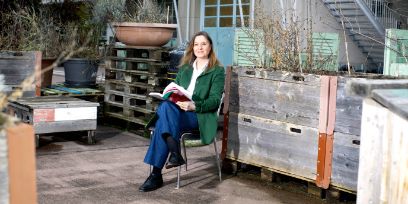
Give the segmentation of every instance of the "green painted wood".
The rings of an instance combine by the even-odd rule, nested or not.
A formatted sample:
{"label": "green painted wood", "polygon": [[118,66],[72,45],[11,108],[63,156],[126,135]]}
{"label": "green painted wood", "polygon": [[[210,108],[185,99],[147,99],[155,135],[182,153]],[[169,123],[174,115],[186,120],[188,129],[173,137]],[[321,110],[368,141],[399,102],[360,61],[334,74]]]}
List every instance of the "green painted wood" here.
{"label": "green painted wood", "polygon": [[408,76],[408,30],[391,29],[387,29],[386,32],[385,44],[386,44],[385,48],[384,59],[384,66],[383,73],[384,75],[401,76]]}
{"label": "green painted wood", "polygon": [[312,33],[312,46],[313,60],[314,68],[319,69],[330,71],[337,71],[338,69],[339,44],[339,37],[338,33]]}
{"label": "green painted wood", "polygon": [[233,59],[233,65],[238,66],[260,66],[258,67],[264,66],[265,54],[265,47],[263,42],[260,41],[263,39],[263,35],[262,31],[258,30],[248,29],[237,29],[235,32],[234,48],[233,51],[234,52]]}

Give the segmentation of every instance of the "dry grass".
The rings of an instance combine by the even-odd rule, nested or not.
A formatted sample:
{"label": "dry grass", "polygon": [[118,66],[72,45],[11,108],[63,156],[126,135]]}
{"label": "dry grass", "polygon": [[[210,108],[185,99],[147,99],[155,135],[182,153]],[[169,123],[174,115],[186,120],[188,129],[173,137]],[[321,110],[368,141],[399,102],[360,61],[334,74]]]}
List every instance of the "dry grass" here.
{"label": "dry grass", "polygon": [[[313,47],[313,36],[312,27],[313,23],[311,19],[300,20],[293,14],[294,10],[280,11],[282,10],[266,11],[260,7],[261,3],[257,3],[255,8],[256,18],[253,23],[254,29],[243,28],[242,30],[250,40],[252,44],[250,50],[253,52],[242,52],[238,49],[238,55],[249,61],[257,67],[267,68],[295,72],[321,73],[333,64],[333,61],[337,62],[337,55],[317,52],[320,47]],[[320,46],[325,46],[330,45],[324,43]]]}

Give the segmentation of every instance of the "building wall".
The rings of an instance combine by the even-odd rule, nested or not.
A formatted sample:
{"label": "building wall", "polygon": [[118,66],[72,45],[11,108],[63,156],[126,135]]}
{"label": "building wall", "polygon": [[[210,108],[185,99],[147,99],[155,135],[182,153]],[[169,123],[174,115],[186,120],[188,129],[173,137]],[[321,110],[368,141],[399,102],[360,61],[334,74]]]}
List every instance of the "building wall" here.
{"label": "building wall", "polygon": [[408,1],[406,0],[389,0],[390,3],[391,1],[390,7],[394,10],[402,15],[401,18],[401,20],[406,27],[407,27],[408,23]]}
{"label": "building wall", "polygon": [[[189,41],[192,36],[196,32],[200,31],[200,15],[201,9],[200,11],[201,1],[199,0],[190,0],[190,8],[187,8],[188,0],[180,0],[178,1],[179,11],[179,27],[181,30],[181,34],[183,41],[184,42]],[[190,9],[190,13],[189,16],[190,16],[187,20],[187,9]],[[189,29],[187,33],[186,31],[187,27],[187,23],[189,20]]]}
{"label": "building wall", "polygon": [[[292,11],[296,13],[296,20],[302,22],[306,22],[307,19],[311,20],[312,28],[312,32],[325,32],[338,33],[340,38],[339,55],[339,65],[347,64],[347,53],[349,58],[350,64],[355,65],[364,64],[366,58],[365,56],[349,37],[346,33],[346,40],[341,26],[341,25],[329,12],[328,10],[320,0],[297,0],[295,5],[293,0],[262,0],[261,3],[264,4],[260,7],[264,8],[264,11],[280,12],[283,9],[279,2],[283,2],[283,8],[287,21],[291,19]],[[347,43],[347,52],[345,47],[345,39]]]}
{"label": "building wall", "polygon": [[[345,40],[341,26],[329,12],[320,0],[296,0],[295,10],[294,10],[299,21],[304,21],[308,18],[311,19],[313,32],[329,32],[338,33],[340,37],[339,64],[342,65],[347,63],[347,58],[345,46]],[[190,11],[188,39],[196,32],[200,30],[200,14],[201,10],[200,8],[202,0],[190,0]],[[261,5],[260,8],[263,8],[265,12],[277,12],[281,10],[280,2],[283,2],[283,8],[285,11],[287,19],[289,19],[293,5],[294,0],[260,0]],[[364,64],[366,58],[359,48],[354,43],[346,34],[346,39],[348,47],[348,54],[349,60],[352,65]],[[187,15],[187,0],[179,0],[178,7],[179,5],[179,26],[181,30],[181,34],[184,42],[186,41]],[[255,19],[257,15],[255,12]]]}

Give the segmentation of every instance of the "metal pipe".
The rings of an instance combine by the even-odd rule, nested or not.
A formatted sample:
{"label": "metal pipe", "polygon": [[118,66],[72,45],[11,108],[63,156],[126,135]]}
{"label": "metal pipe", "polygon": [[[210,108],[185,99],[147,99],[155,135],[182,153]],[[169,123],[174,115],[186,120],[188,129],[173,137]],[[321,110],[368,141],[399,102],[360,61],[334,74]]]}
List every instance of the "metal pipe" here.
{"label": "metal pipe", "polygon": [[178,8],[176,0],[173,0],[173,3],[176,17],[177,25],[177,33],[179,40],[179,45],[181,45],[183,41],[182,38],[181,32],[180,25],[179,21]]}
{"label": "metal pipe", "polygon": [[241,27],[245,27],[245,24],[243,14],[242,4],[241,0],[238,0],[240,15],[241,23]]}
{"label": "metal pipe", "polygon": [[385,29],[375,18],[375,16],[373,16],[372,12],[363,1],[364,0],[355,0],[355,1],[360,8],[367,17],[377,31],[383,39],[384,36],[385,38]]}
{"label": "metal pipe", "polygon": [[284,5],[283,0],[280,0],[281,11],[282,21],[283,25],[286,25],[286,16],[284,15],[286,15],[284,11]]}
{"label": "metal pipe", "polygon": [[186,24],[186,36],[185,36],[187,40],[189,39],[190,19],[190,13],[191,1],[189,0],[187,0],[187,9]]}
{"label": "metal pipe", "polygon": [[251,0],[250,5],[250,13],[251,29],[255,28],[254,27],[254,23],[255,19],[254,20],[255,5],[255,0]]}

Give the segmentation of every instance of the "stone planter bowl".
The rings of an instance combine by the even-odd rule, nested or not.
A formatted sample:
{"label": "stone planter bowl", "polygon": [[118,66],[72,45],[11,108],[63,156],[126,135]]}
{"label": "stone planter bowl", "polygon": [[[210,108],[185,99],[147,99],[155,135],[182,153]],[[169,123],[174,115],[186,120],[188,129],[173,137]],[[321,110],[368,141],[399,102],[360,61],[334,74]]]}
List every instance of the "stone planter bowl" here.
{"label": "stone planter bowl", "polygon": [[167,24],[145,23],[136,23],[125,22],[121,23],[114,23],[113,25],[116,31],[116,36],[119,41],[127,45],[134,46],[145,46],[160,47],[164,45],[169,42],[173,35],[173,32],[176,30],[177,26],[176,24]]}

